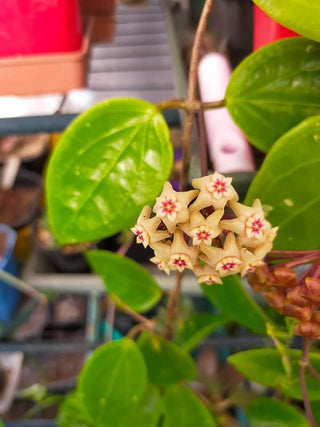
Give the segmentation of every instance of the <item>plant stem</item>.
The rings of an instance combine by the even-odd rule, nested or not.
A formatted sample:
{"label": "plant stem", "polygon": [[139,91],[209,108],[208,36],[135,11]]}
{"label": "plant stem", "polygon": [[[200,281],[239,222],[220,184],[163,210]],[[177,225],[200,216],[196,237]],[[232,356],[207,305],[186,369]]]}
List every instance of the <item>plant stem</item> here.
{"label": "plant stem", "polygon": [[107,305],[106,322],[108,326],[107,335],[106,333],[107,342],[108,342],[112,341],[113,337],[114,322],[115,316],[115,304],[112,300],[112,299],[108,297],[107,300]]}
{"label": "plant stem", "polygon": [[46,296],[41,293],[33,287],[29,285],[22,280],[3,270],[0,270],[0,279],[1,279],[7,283],[20,291],[37,300],[42,304],[47,304],[47,300]]}
{"label": "plant stem", "polygon": [[130,236],[129,240],[123,243],[120,247],[117,252],[118,255],[125,256],[134,241],[135,236],[132,233],[132,236]]}
{"label": "plant stem", "polygon": [[206,176],[208,173],[208,168],[207,147],[207,143],[206,132],[205,127],[203,109],[199,110],[197,114],[198,122],[199,146],[200,154],[200,160],[201,176]]}
{"label": "plant stem", "polygon": [[311,364],[310,360],[308,360],[308,364],[307,367],[310,373],[313,377],[319,381],[320,381],[320,373],[314,369],[314,368]]}
{"label": "plant stem", "polygon": [[[201,47],[210,15],[214,1],[215,0],[206,0],[196,32],[191,55],[188,83],[188,91],[187,102],[192,105],[196,99],[197,91],[197,72],[200,59]],[[187,112],[182,140],[183,144],[183,162],[180,183],[181,190],[184,191],[188,188],[188,178],[190,163],[190,147],[194,112]]]}
{"label": "plant stem", "polygon": [[[188,105],[186,106],[200,105],[196,98],[197,92],[197,74],[200,57],[200,53],[201,47],[214,0],[206,0],[202,12],[195,36],[191,54],[190,66],[188,80],[188,89],[187,100],[183,103],[178,102],[179,106]],[[192,128],[195,111],[192,108],[191,111],[187,111],[182,139],[183,151],[183,160],[182,169],[180,177],[180,190],[185,192],[188,188],[190,160],[190,151]],[[182,277],[182,273],[177,273],[176,278],[176,283],[175,287],[170,293],[167,308],[167,316],[164,335],[167,339],[172,339],[173,333],[173,320],[177,317]],[[220,101],[217,103],[206,103],[206,106],[213,108],[214,105],[221,107],[224,105],[224,101]],[[170,107],[170,100],[160,104],[160,108]]]}
{"label": "plant stem", "polygon": [[311,427],[318,427],[314,419],[308,395],[305,376],[305,369],[308,365],[309,356],[309,352],[312,341],[304,339],[302,349],[302,354],[301,358],[299,362],[299,375],[301,388],[306,415]]}
{"label": "plant stem", "polygon": [[225,100],[214,101],[208,102],[202,102],[196,99],[192,102],[182,99],[171,99],[162,101],[155,106],[161,111],[172,109],[181,109],[187,112],[196,113],[201,109],[205,110],[210,109],[223,108],[225,105]]}
{"label": "plant stem", "polygon": [[169,295],[169,299],[167,307],[167,316],[165,328],[164,333],[165,338],[169,340],[173,339],[173,320],[177,317],[178,313],[179,300],[182,282],[182,273],[178,272],[176,274],[176,280],[175,287],[171,291]]}
{"label": "plant stem", "polygon": [[318,256],[317,254],[309,254],[302,257],[301,257],[292,261],[287,262],[283,264],[284,267],[289,268],[304,264],[315,260]]}
{"label": "plant stem", "polygon": [[[114,325],[114,321],[116,309],[114,301],[110,298],[107,298],[107,308],[106,319],[105,319],[108,326],[107,341],[112,341]],[[118,255],[125,256],[128,251],[130,248],[134,240],[134,235],[132,235],[129,240],[123,243],[120,247],[117,252]]]}
{"label": "plant stem", "polygon": [[286,258],[296,258],[301,256],[304,257],[305,255],[309,255],[313,254],[318,255],[320,254],[320,251],[318,250],[306,251],[285,251],[277,250],[273,250],[268,253],[268,257],[274,256]]}
{"label": "plant stem", "polygon": [[127,305],[117,297],[113,294],[113,298],[114,300],[116,305],[118,305],[120,309],[129,315],[135,320],[140,323],[144,324],[149,329],[153,329],[154,325],[154,321],[153,321],[142,315],[138,313],[133,310]]}
{"label": "plant stem", "polygon": [[307,277],[313,277],[318,278],[318,277],[320,273],[320,259],[317,261],[312,265],[300,276],[298,281],[298,285],[302,285]]}

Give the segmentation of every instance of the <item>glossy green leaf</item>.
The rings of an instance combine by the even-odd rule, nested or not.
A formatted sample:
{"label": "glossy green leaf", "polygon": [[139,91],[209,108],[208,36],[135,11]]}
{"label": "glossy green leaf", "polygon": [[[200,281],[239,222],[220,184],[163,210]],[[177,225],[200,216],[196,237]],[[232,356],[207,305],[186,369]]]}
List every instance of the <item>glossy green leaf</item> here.
{"label": "glossy green leaf", "polygon": [[319,229],[320,223],[319,219],[320,201],[319,186],[320,174],[320,116],[316,116],[306,120],[288,132],[276,142],[268,154],[261,168],[249,189],[245,202],[249,204],[258,197],[266,208],[268,220],[274,225],[279,225],[279,230],[274,245],[274,249],[291,250],[311,250],[320,248],[320,234],[314,231]]}
{"label": "glossy green leaf", "polygon": [[223,278],[224,285],[215,285],[209,286],[203,283],[201,286],[204,293],[211,303],[230,319],[243,325],[259,334],[266,334],[266,322],[272,323],[267,316],[254,300],[249,296],[237,274]]}
{"label": "glossy green leaf", "polygon": [[180,385],[172,385],[165,390],[164,399],[164,415],[165,415],[163,427],[204,427],[215,427],[216,424],[207,408],[193,392],[185,387]]}
{"label": "glossy green leaf", "polygon": [[133,310],[140,312],[146,311],[152,308],[161,298],[162,292],[160,287],[149,273],[136,262],[130,259],[111,252],[99,250],[95,250],[86,252],[86,256],[90,265],[96,273],[102,277],[106,285],[108,292],[115,295]]}
{"label": "glossy green leaf", "polygon": [[144,361],[138,346],[132,341],[126,338],[121,340],[109,343],[102,346],[97,349],[86,363],[80,375],[78,385],[78,389],[83,395],[83,400],[87,410],[97,426],[102,427],[107,427],[111,426],[115,427],[122,426],[123,421],[127,418],[129,414],[134,413],[138,406],[140,400],[144,394],[147,386],[147,373]]}
{"label": "glossy green leaf", "polygon": [[319,0],[253,0],[259,7],[275,20],[283,25],[304,36],[317,41],[320,42],[320,4]]}
{"label": "glossy green leaf", "polygon": [[262,151],[267,152],[277,139],[290,129],[306,118],[320,113],[320,44],[303,38],[293,38],[282,40],[269,45],[255,52],[245,59],[233,73],[226,92],[227,107],[233,118],[247,136],[250,142]]}
{"label": "glossy green leaf", "polygon": [[65,398],[65,399],[59,410],[58,418],[57,423],[58,427],[97,427],[91,416],[87,413],[85,405],[83,399],[83,394],[77,391],[75,391]]}
{"label": "glossy green leaf", "polygon": [[195,378],[197,372],[195,363],[189,354],[177,345],[157,335],[155,335],[148,331],[144,331],[140,336],[138,340],[138,344],[143,355],[147,366],[149,379],[152,383],[160,385],[165,385],[177,382],[181,380],[190,380]]}
{"label": "glossy green leaf", "polygon": [[162,400],[159,392],[156,387],[149,385],[137,408],[132,415],[131,413],[121,427],[158,427],[160,418],[162,414]]}
{"label": "glossy green leaf", "polygon": [[190,352],[202,342],[205,337],[206,337],[219,327],[225,324],[228,320],[225,316],[217,314],[211,313],[201,313],[195,315],[190,319],[182,324],[176,339],[177,344],[181,345],[183,349]]}
{"label": "glossy green leaf", "polygon": [[[302,400],[301,388],[299,378],[299,359],[301,356],[301,350],[289,349],[289,355],[292,371],[290,380],[288,378],[286,373],[285,373],[279,352],[275,349],[256,349],[234,354],[227,359],[238,371],[251,380],[266,386],[279,388],[282,393],[293,398]],[[309,398],[311,401],[320,400],[320,391],[319,382],[306,371],[306,380]],[[315,369],[320,370],[320,354],[310,353],[310,358]]]}
{"label": "glossy green leaf", "polygon": [[310,427],[307,418],[299,411],[294,407],[288,404],[278,400],[266,397],[261,397],[251,402],[248,408],[247,413],[250,423],[250,427]]}
{"label": "glossy green leaf", "polygon": [[134,223],[144,205],[150,204],[161,191],[164,182],[171,172],[173,157],[168,128],[163,117],[154,105],[138,99],[112,99],[98,104],[78,117],[66,130],[53,153],[49,163],[46,181],[48,212],[52,230],[59,243],[70,243],[95,240],[112,235],[123,229],[128,228]]}

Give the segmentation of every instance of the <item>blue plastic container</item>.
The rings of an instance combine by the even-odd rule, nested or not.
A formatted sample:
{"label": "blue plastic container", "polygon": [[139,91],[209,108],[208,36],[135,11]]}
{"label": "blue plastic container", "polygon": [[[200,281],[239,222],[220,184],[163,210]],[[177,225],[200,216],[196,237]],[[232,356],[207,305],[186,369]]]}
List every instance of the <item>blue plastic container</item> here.
{"label": "blue plastic container", "polygon": [[[10,319],[11,320],[18,303],[19,299],[20,293],[17,289],[11,286],[0,280],[0,322],[6,324],[10,323]],[[8,226],[4,224],[0,224],[0,234],[4,234],[6,237],[6,243],[4,251],[2,256],[0,259],[0,269],[17,276],[18,271],[16,261],[13,254],[13,250],[16,242],[16,232]]]}

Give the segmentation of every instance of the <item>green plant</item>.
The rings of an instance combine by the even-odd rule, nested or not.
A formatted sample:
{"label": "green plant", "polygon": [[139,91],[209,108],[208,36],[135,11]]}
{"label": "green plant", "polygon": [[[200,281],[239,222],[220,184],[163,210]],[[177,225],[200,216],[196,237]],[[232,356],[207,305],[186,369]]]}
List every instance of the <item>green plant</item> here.
{"label": "green plant", "polygon": [[[116,254],[104,251],[87,251],[87,257],[94,270],[104,278],[107,290],[118,306],[134,318],[138,323],[124,340],[107,343],[94,352],[82,369],[76,390],[62,404],[58,426],[153,426],[157,427],[235,425],[228,407],[246,406],[251,426],[316,426],[320,396],[320,357],[312,340],[320,336],[319,306],[320,302],[319,198],[318,189],[320,154],[320,36],[320,5],[317,0],[309,1],[255,0],[269,13],[312,39],[294,38],[274,43],[249,56],[234,72],[224,101],[202,104],[197,98],[196,72],[200,54],[200,45],[214,0],[206,0],[198,27],[191,59],[187,100],[167,100],[157,106],[135,99],[120,99],[103,102],[80,116],[65,132],[50,161],[46,181],[49,219],[56,239],[62,244],[96,240],[132,227],[139,243],[152,246],[155,251],[153,262],[166,272],[177,269],[176,282],[169,295],[164,322],[160,317],[151,319],[142,315],[161,301],[162,291],[151,275],[139,265],[125,257],[127,242]],[[252,144],[267,153],[263,164],[252,183],[245,200],[246,207],[236,202],[237,195],[229,179],[215,173],[192,181],[196,190],[189,190],[190,141],[193,117],[201,109],[226,106]],[[219,326],[235,321],[258,334],[272,338],[275,348],[265,348],[236,353],[228,361],[250,380],[277,391],[275,398],[248,396],[245,405],[232,392],[228,398],[211,383],[198,388],[190,387],[197,374],[196,365],[189,353],[208,334]],[[180,182],[181,192],[173,192],[168,182],[160,194],[172,168],[172,151],[168,129],[160,111],[168,108],[183,108],[186,112],[183,140],[183,167]],[[193,270],[199,278],[204,295],[222,314],[184,316],[178,311],[184,267]],[[228,275],[239,271],[246,274],[254,291],[262,291],[269,304],[286,320],[267,313],[246,291],[237,275]],[[294,334],[303,336],[302,351],[290,348]],[[291,268],[307,263],[307,269],[298,274]],[[221,220],[226,204],[231,217]],[[199,255],[199,240],[209,239],[208,245],[203,244]],[[303,401],[306,417],[301,413],[299,401]],[[238,392],[246,396],[246,389],[242,385]],[[264,214],[256,199],[260,199],[267,218]],[[189,236],[189,244],[185,242],[183,233]],[[299,404],[290,404],[288,399],[294,399]],[[279,226],[278,234],[270,225]],[[266,264],[260,260],[267,254]]]}

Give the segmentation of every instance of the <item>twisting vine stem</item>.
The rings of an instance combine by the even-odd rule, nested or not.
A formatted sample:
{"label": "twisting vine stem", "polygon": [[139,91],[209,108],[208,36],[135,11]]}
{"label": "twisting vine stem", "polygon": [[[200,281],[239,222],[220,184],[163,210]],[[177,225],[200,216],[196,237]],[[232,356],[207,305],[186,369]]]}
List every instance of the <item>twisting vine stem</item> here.
{"label": "twisting vine stem", "polygon": [[225,107],[225,100],[214,101],[208,102],[202,102],[196,99],[191,102],[189,100],[179,99],[171,99],[165,100],[157,104],[157,107],[160,111],[178,108],[191,113],[196,113],[202,109],[205,110],[221,108]]}
{"label": "twisting vine stem", "polygon": [[[198,105],[197,100],[197,73],[201,52],[201,48],[209,18],[214,2],[214,0],[206,0],[202,12],[196,32],[192,49],[190,63],[188,82],[188,91],[186,103],[184,104],[189,106]],[[190,163],[190,148],[193,122],[195,111],[192,109],[187,112],[182,139],[183,149],[183,163],[180,178],[180,190],[185,192],[188,188],[188,183]],[[178,313],[178,309],[181,286],[181,274],[177,273],[176,285],[170,293],[167,308],[167,317],[165,330],[164,334],[166,338],[171,339],[173,331],[173,322]],[[219,101],[218,106],[220,107],[224,105],[224,101]],[[199,108],[201,108],[201,102]]]}
{"label": "twisting vine stem", "polygon": [[301,358],[299,362],[299,373],[300,383],[303,399],[305,410],[305,412],[311,427],[317,427],[317,425],[313,415],[308,395],[305,376],[305,371],[308,366],[309,362],[309,353],[312,342],[313,341],[304,339],[303,344],[302,350],[302,354]]}
{"label": "twisting vine stem", "polygon": [[[214,0],[206,0],[202,12],[196,32],[191,55],[188,82],[188,90],[187,99],[188,103],[192,104],[195,102],[197,94],[197,73],[201,52],[201,48],[210,15],[214,2]],[[181,190],[184,191],[188,188],[188,179],[190,164],[190,147],[194,112],[188,112],[185,120],[184,131],[182,139],[183,145],[183,163],[180,181]]]}
{"label": "twisting vine stem", "polygon": [[182,273],[178,272],[177,271],[176,278],[176,282],[175,286],[171,292],[170,292],[167,309],[167,316],[166,323],[164,331],[164,337],[170,340],[173,338],[173,323],[176,318],[178,314],[179,300],[182,282]]}

